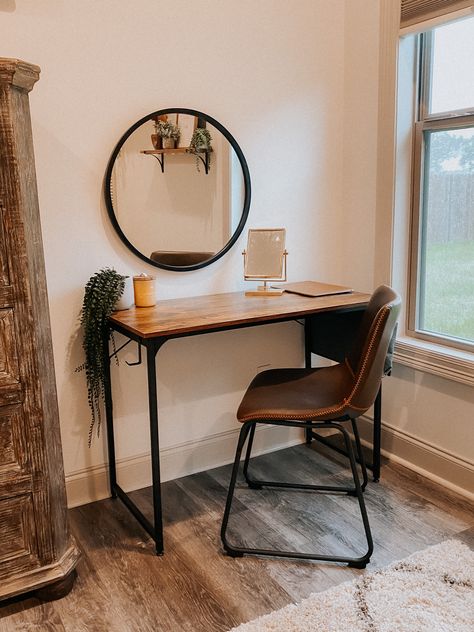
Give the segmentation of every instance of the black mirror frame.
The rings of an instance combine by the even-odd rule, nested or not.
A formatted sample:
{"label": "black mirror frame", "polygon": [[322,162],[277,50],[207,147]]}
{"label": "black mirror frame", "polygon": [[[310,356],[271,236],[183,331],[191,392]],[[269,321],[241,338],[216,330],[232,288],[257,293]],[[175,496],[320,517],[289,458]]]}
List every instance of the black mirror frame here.
{"label": "black mirror frame", "polygon": [[[113,151],[108,163],[105,176],[104,193],[107,211],[113,226],[123,243],[136,255],[141,259],[154,266],[163,269],[181,272],[196,270],[208,266],[219,259],[235,244],[243,229],[248,218],[251,196],[251,184],[248,166],[242,151],[236,140],[223,125],[210,116],[197,110],[182,108],[165,108],[147,115],[130,127],[120,139]],[[221,132],[231,145],[235,152],[240,162],[243,174],[245,192],[243,209],[239,224],[228,242],[214,256],[207,260],[196,264],[184,266],[176,266],[155,262],[139,251],[128,239],[121,229],[117,220],[113,206],[110,187],[112,172],[116,157],[127,139],[141,125],[157,116],[170,113],[187,114],[204,119]]]}

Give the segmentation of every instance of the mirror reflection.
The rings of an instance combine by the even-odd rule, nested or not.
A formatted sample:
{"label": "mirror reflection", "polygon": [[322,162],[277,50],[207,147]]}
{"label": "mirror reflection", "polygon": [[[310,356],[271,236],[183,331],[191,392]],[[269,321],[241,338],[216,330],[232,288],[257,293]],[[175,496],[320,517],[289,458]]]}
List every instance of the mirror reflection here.
{"label": "mirror reflection", "polygon": [[244,271],[245,279],[274,280],[283,280],[283,265],[284,259],[286,231],[282,228],[278,229],[249,229],[248,234],[248,240]]}
{"label": "mirror reflection", "polygon": [[110,216],[121,238],[140,257],[159,267],[181,270],[197,268],[212,262],[227,251],[240,233],[247,217],[250,198],[250,181],[244,157],[234,138],[217,121],[199,112],[177,109],[158,111],[141,120],[126,133],[118,144],[110,161],[106,181],[106,200]]}
{"label": "mirror reflection", "polygon": [[286,281],[286,262],[287,252],[285,248],[286,232],[284,228],[269,229],[262,228],[258,229],[249,229],[247,248],[243,253],[244,257],[244,280],[263,280],[263,285],[257,287],[257,290],[246,291],[246,296],[278,296],[283,293],[283,289],[270,287],[266,282],[273,281]]}

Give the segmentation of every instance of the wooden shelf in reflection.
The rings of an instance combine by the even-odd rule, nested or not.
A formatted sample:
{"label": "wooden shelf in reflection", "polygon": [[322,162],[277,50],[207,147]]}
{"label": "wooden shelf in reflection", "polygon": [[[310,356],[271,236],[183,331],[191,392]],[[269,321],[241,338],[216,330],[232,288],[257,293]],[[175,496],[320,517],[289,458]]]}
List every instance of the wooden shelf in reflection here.
{"label": "wooden shelf in reflection", "polygon": [[[158,149],[148,150],[140,150],[142,154],[154,156],[158,161],[161,167],[161,172],[164,173],[164,156],[172,154],[187,154],[191,156],[196,156],[200,159],[204,166],[206,175],[209,173],[209,157],[210,151],[204,151],[197,154],[192,154],[187,147],[179,147],[177,148]],[[200,154],[205,154],[205,157],[204,157]]]}
{"label": "wooden shelf in reflection", "polygon": [[179,147],[177,148],[160,149],[148,150],[143,150],[140,152],[147,155],[168,154],[178,154],[189,153],[188,148],[184,147]]}

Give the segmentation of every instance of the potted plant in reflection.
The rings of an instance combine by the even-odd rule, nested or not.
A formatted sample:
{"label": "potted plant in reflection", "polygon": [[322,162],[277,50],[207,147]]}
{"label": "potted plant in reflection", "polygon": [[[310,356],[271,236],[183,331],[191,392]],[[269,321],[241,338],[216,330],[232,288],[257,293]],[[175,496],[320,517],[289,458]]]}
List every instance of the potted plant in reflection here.
{"label": "potted plant in reflection", "polygon": [[[206,164],[206,174],[210,166],[211,158],[211,153],[213,149],[211,144],[212,138],[207,128],[197,127],[194,132],[189,145],[188,152],[196,156],[196,167],[198,172],[200,172],[200,159]],[[204,154],[204,159],[202,156]]]}
{"label": "potted plant in reflection", "polygon": [[89,405],[91,412],[91,420],[89,428],[89,447],[91,443],[94,429],[97,425],[97,434],[99,437],[101,422],[101,409],[104,399],[105,364],[108,351],[108,342],[110,338],[115,352],[115,342],[111,331],[108,325],[108,319],[116,307],[118,301],[124,292],[126,276],[121,275],[113,269],[105,268],[93,275],[86,284],[80,318],[83,334],[82,346],[85,358],[83,364],[76,368],[76,372],[85,370]]}
{"label": "potted plant in reflection", "polygon": [[170,121],[158,119],[155,123],[155,130],[157,135],[161,140],[161,145],[163,149],[168,149],[175,148],[177,142],[180,136],[180,128],[176,125]]}

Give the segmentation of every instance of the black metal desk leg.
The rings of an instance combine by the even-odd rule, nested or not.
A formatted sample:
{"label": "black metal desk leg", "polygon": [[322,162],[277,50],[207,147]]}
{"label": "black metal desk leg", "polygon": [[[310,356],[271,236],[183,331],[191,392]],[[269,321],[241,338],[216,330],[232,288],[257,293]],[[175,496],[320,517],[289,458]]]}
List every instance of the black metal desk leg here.
{"label": "black metal desk leg", "polygon": [[117,497],[115,487],[117,482],[116,475],[116,468],[115,445],[114,437],[113,414],[112,392],[109,350],[109,331],[104,335],[108,336],[104,342],[104,389],[105,409],[106,419],[107,441],[108,454],[109,478],[112,499]]}
{"label": "black metal desk leg", "polygon": [[381,456],[381,415],[382,393],[382,387],[381,385],[374,403],[373,435],[373,465],[372,469],[373,473],[373,481],[378,482],[380,478]]}
{"label": "black metal desk leg", "polygon": [[160,463],[158,421],[158,407],[157,394],[156,371],[155,361],[157,352],[161,344],[153,341],[147,342],[147,365],[148,387],[150,432],[151,446],[152,472],[153,506],[154,508],[154,526],[156,551],[157,555],[162,555],[164,551],[163,542],[163,533],[161,491]]}
{"label": "black metal desk leg", "polygon": [[[305,368],[311,368],[312,364],[311,338],[311,324],[310,317],[306,317],[304,321],[305,352]],[[306,444],[310,444],[313,437],[311,428],[306,428],[305,431]]]}

